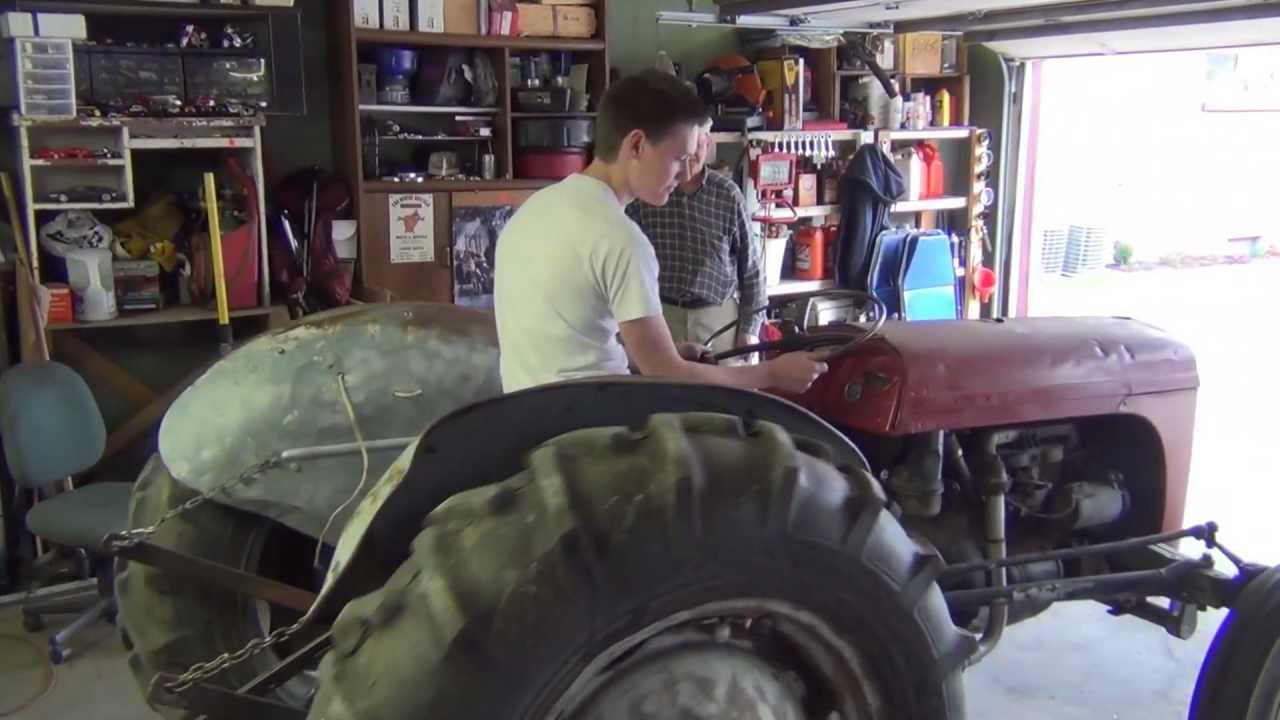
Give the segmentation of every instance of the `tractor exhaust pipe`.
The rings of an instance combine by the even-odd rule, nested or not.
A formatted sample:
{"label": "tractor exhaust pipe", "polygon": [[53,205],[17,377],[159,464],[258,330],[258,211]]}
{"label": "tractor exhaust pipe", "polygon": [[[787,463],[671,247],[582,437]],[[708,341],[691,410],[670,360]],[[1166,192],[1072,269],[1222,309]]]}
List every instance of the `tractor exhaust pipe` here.
{"label": "tractor exhaust pipe", "polygon": [[[1005,495],[1001,493],[987,496],[985,509],[987,544],[987,554],[990,560],[997,562],[1006,559],[1007,549],[1005,535]],[[988,606],[988,617],[976,651],[966,663],[971,666],[979,662],[992,652],[998,644],[1008,623],[1009,611],[1007,603],[1003,600],[998,600]],[[991,587],[1002,590],[1007,584],[1007,567],[995,567],[991,572]]]}
{"label": "tractor exhaust pipe", "polygon": [[[1003,589],[1007,583],[1007,567],[999,564],[1007,557],[1005,497],[1010,485],[1006,469],[996,450],[999,439],[999,432],[992,431],[981,435],[978,453],[971,471],[985,498],[985,528],[987,561],[998,564],[990,570],[990,586],[994,589]],[[977,650],[967,661],[968,666],[974,665],[989,655],[998,644],[1008,623],[1009,609],[1006,601],[1000,598],[988,606],[988,617],[979,641]]]}

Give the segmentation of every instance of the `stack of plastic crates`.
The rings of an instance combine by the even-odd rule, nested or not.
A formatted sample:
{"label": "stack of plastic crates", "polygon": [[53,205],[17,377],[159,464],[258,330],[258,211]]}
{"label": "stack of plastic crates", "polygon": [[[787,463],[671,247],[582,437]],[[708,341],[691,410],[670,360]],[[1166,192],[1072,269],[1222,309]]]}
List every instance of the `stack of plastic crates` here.
{"label": "stack of plastic crates", "polygon": [[1102,268],[1106,265],[1108,247],[1106,229],[1099,226],[1071,225],[1068,230],[1066,248],[1062,269],[1062,275],[1073,276],[1088,273]]}
{"label": "stack of plastic crates", "polygon": [[1042,237],[1040,265],[1043,273],[1054,275],[1062,273],[1065,258],[1068,238],[1067,230],[1060,228],[1042,230]]}

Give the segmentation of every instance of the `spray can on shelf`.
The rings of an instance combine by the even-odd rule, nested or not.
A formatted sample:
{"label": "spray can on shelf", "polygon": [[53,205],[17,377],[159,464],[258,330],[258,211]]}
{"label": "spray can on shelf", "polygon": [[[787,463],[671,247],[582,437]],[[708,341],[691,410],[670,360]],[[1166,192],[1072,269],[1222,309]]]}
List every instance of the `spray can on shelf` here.
{"label": "spray can on shelf", "polygon": [[948,127],[952,125],[952,117],[951,96],[948,90],[944,88],[937,93],[934,99],[934,124],[939,127]]}

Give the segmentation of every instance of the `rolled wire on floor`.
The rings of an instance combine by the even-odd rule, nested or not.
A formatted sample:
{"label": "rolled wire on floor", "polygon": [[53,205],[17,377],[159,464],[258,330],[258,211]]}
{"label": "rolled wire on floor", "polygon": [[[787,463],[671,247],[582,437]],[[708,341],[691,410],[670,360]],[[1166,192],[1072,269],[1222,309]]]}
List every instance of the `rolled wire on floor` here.
{"label": "rolled wire on floor", "polygon": [[16,716],[34,705],[52,692],[56,684],[56,671],[44,648],[38,643],[29,638],[14,634],[0,634],[0,642],[12,642],[33,648],[36,657],[40,658],[45,679],[43,689],[28,699],[12,707],[0,708],[0,718]]}

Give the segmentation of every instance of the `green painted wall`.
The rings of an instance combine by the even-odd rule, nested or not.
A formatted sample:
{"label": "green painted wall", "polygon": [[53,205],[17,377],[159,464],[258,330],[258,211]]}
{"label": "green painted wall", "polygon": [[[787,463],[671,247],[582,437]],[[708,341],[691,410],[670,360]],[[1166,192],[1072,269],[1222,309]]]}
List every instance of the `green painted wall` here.
{"label": "green painted wall", "polygon": [[[737,51],[737,30],[705,27],[699,28],[657,24],[655,14],[659,11],[688,11],[688,4],[683,0],[612,0],[608,6],[608,32],[611,63],[624,75],[632,73],[652,66],[659,50],[665,50],[675,62],[681,64],[684,76],[690,78],[700,71],[716,56]],[[713,0],[694,0],[694,12],[715,12],[717,8]]]}

